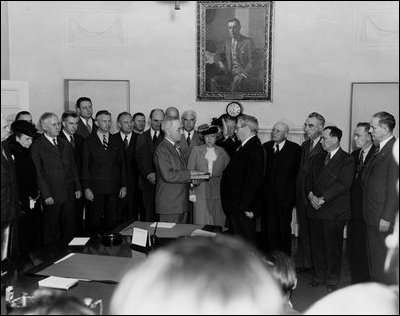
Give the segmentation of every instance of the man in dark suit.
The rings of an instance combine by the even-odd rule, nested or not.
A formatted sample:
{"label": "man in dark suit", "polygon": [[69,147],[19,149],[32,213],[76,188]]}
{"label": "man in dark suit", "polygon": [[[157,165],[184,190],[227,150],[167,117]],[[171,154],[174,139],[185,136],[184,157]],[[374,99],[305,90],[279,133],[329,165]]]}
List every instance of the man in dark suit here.
{"label": "man in dark suit", "polygon": [[307,118],[304,124],[304,129],[306,140],[301,144],[302,152],[299,170],[296,182],[296,212],[299,228],[298,237],[299,235],[299,243],[296,256],[299,257],[299,265],[296,272],[312,272],[312,266],[310,242],[310,224],[307,215],[308,202],[305,184],[308,175],[311,162],[314,157],[323,150],[321,144],[320,145],[321,134],[325,124],[325,120],[323,116],[316,112],[312,112]]}
{"label": "man in dark suit", "polygon": [[197,116],[195,111],[184,111],[181,117],[182,122],[183,132],[181,136],[180,144],[180,148],[184,155],[187,163],[192,150],[195,146],[201,145],[205,143],[199,138],[199,132],[194,130]]}
{"label": "man in dark suit", "polygon": [[161,129],[161,125],[164,118],[164,112],[160,109],[153,109],[150,114],[149,118],[150,122],[150,129],[140,135],[137,139],[135,150],[135,156],[140,175],[139,176],[139,186],[142,191],[143,202],[145,211],[145,214],[140,214],[140,220],[145,221],[156,221],[157,217],[155,211],[155,192],[156,176],[154,163],[153,159],[155,150],[164,137],[164,133]]}
{"label": "man in dark suit", "polygon": [[301,147],[297,144],[288,140],[289,127],[286,123],[278,122],[273,126],[271,141],[265,143],[263,146],[266,151],[266,166],[263,186],[264,210],[262,213],[263,221],[263,225],[262,229],[264,242],[266,242],[266,251],[280,250],[291,256],[291,224],[293,208],[295,203],[295,187],[301,154]]}
{"label": "man in dark suit", "polygon": [[307,214],[310,219],[311,247],[312,258],[315,270],[312,281],[307,284],[312,288],[326,282],[328,291],[335,290],[340,280],[342,259],[343,238],[343,234],[345,223],[350,217],[350,190],[354,176],[354,160],[351,155],[343,151],[340,147],[340,142],[342,135],[342,131],[338,128],[334,126],[329,126],[323,129],[321,140],[321,145],[326,152],[321,152],[313,159],[307,183],[308,198],[311,206],[307,210]]}
{"label": "man in dark suit", "polygon": [[[230,158],[232,159],[241,143],[237,137],[235,133],[236,125],[236,120],[228,115],[229,114],[224,114],[219,118],[215,121],[216,125],[220,126],[222,130],[222,138],[216,141],[216,145],[220,146],[225,149]],[[214,125],[214,123],[211,124]]]}
{"label": "man in dark suit", "polygon": [[138,210],[136,206],[137,202],[135,194],[138,177],[138,171],[134,154],[135,152],[136,138],[139,135],[133,132],[133,120],[131,115],[127,112],[123,112],[118,115],[117,122],[120,131],[111,137],[115,139],[115,143],[119,143],[120,147],[123,148],[124,157],[126,161],[127,171],[126,177],[127,179],[127,194],[120,204],[120,213],[124,219],[128,219],[132,221],[138,220]]}
{"label": "man in dark suit", "polygon": [[[76,112],[71,111],[67,111],[63,113],[61,118],[62,122],[62,131],[60,132],[59,137],[65,139],[71,146],[74,153],[75,161],[78,171],[79,176],[79,180],[82,186],[81,176],[82,166],[82,156],[84,137],[76,133],[78,127],[79,117]],[[85,198],[81,197],[75,201],[75,214],[76,234],[79,236],[85,233],[83,217],[84,217],[84,208],[88,209],[89,204]]]}
{"label": "man in dark suit", "polygon": [[357,124],[354,134],[354,144],[358,149],[354,150],[351,155],[353,156],[355,163],[355,174],[351,190],[351,218],[348,224],[348,235],[349,257],[351,280],[353,284],[370,281],[369,269],[368,264],[367,245],[366,226],[363,217],[363,192],[361,184],[362,175],[365,167],[373,155],[375,147],[372,143],[371,133],[369,133],[370,125],[368,122],[361,122]]}
{"label": "man in dark suit", "polygon": [[111,229],[120,219],[118,212],[118,198],[123,199],[127,193],[126,164],[123,153],[123,149],[120,144],[115,138],[111,137],[110,131],[111,125],[111,115],[107,110],[102,110],[96,113],[96,124],[98,128],[97,132],[91,135],[85,140],[83,148],[82,179],[85,191],[85,198],[93,202],[87,215],[88,228],[91,233],[96,233],[103,230]]}
{"label": "man in dark suit", "polygon": [[10,243],[13,239],[13,226],[21,213],[17,182],[14,159],[13,159],[5,141],[10,134],[10,127],[2,112],[1,117],[1,146],[2,150],[1,163],[1,261],[7,258],[9,253]]}
{"label": "man in dark suit", "polygon": [[396,123],[394,116],[386,112],[378,112],[373,115],[370,125],[370,132],[376,148],[373,156],[367,165],[362,175],[364,218],[367,228],[367,239],[369,263],[371,276],[372,281],[381,282],[385,283],[392,279],[390,276],[385,275],[383,270],[386,253],[385,244],[385,238],[393,229],[395,215],[398,210],[399,202],[396,189],[396,184],[398,177],[398,166],[395,161],[392,152],[396,139],[393,135],[393,130]]}
{"label": "man in dark suit", "polygon": [[262,186],[264,166],[264,152],[260,141],[257,136],[258,128],[258,122],[255,117],[248,115],[242,115],[238,120],[236,133],[242,144],[238,151],[226,168],[223,173],[221,181],[221,199],[223,210],[227,217],[227,221],[234,234],[242,237],[256,245],[255,217],[260,209],[260,201]]}
{"label": "man in dark suit", "polygon": [[86,138],[91,134],[96,132],[97,128],[95,121],[92,116],[93,114],[93,108],[91,99],[87,97],[81,97],[77,100],[76,104],[76,108],[79,115],[78,127],[76,133]]}
{"label": "man in dark suit", "polygon": [[75,199],[81,198],[81,186],[72,148],[68,142],[59,136],[60,130],[59,118],[53,113],[46,112],[41,116],[39,122],[45,133],[31,145],[31,153],[33,162],[36,170],[38,187],[44,202],[43,221],[43,240],[44,244],[50,244],[61,240],[67,244],[75,235]]}

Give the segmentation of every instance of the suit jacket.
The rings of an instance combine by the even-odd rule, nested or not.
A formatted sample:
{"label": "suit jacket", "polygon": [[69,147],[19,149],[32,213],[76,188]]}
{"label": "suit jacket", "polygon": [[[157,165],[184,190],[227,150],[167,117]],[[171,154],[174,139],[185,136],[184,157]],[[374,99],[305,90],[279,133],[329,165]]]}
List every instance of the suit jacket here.
{"label": "suit jacket", "polygon": [[98,128],[96,124],[95,123],[95,119],[91,118],[92,122],[92,130],[90,134],[89,131],[86,126],[80,118],[79,117],[77,132],[76,130],[76,134],[83,136],[85,139],[91,134],[96,134]]}
{"label": "suit jacket", "polygon": [[185,156],[186,161],[188,161],[189,158],[192,151],[195,146],[199,146],[204,144],[204,140],[203,142],[199,137],[199,132],[195,131],[192,131],[193,135],[189,146],[188,147],[187,141],[185,137],[185,134],[182,134],[180,143],[180,147]]}
{"label": "suit jacket", "polygon": [[311,162],[315,157],[319,153],[323,151],[322,144],[321,146],[320,142],[310,151],[310,147],[313,141],[307,140],[302,143],[301,149],[302,148],[301,158],[300,163],[299,170],[296,181],[296,204],[304,206],[310,205],[309,204],[307,197],[308,192],[306,192],[306,179],[308,175],[311,164]]}
{"label": "suit jacket", "polygon": [[307,210],[307,214],[309,218],[329,220],[348,220],[350,217],[350,191],[354,175],[355,166],[353,157],[340,148],[325,167],[325,160],[327,153],[324,151],[319,153],[312,162],[309,176],[307,179],[307,194],[311,191],[318,197],[323,197],[325,202],[322,207],[318,210],[313,209],[310,205]]}
{"label": "suit jacket", "polygon": [[225,150],[231,159],[236,153],[237,148],[241,145],[240,139],[239,141],[235,134],[233,138],[229,137],[226,139],[220,139],[216,141],[216,145],[217,145],[225,149]]}
{"label": "suit jacket", "polygon": [[245,143],[245,145],[240,147],[235,155],[230,161],[223,173],[221,181],[221,200],[224,213],[228,215],[233,214],[237,215],[247,211],[251,211],[255,213],[259,212],[264,168],[264,150],[258,137],[254,136]]}
{"label": "suit jacket", "polygon": [[180,156],[176,148],[165,138],[156,148],[154,156],[154,162],[156,170],[157,183],[156,186],[156,214],[178,214],[187,212],[189,200],[189,192],[190,172],[186,167],[186,162],[182,152]]}
{"label": "suit jacket", "polygon": [[[224,170],[228,164],[230,159],[228,155],[222,147],[214,146],[217,157],[216,161],[213,162],[212,174],[209,180],[201,183],[198,186],[194,187],[194,191],[197,197],[215,199],[220,199],[220,188],[221,178]],[[207,145],[203,145],[194,147],[189,158],[188,167],[189,170],[195,170],[205,172],[209,172],[208,166],[208,162],[205,157],[207,150]]]}
{"label": "suit jacket", "polygon": [[55,204],[59,204],[63,203],[69,199],[74,199],[74,192],[82,189],[79,180],[79,174],[76,165],[71,145],[64,139],[57,137],[58,147],[54,146],[43,134],[31,145],[31,153],[33,162],[36,170],[38,187],[44,200],[50,197],[54,199]]}
{"label": "suit jacket", "polygon": [[144,190],[154,189],[154,185],[150,183],[147,179],[147,175],[155,171],[154,161],[153,160],[156,147],[160,144],[164,137],[164,133],[161,131],[154,145],[153,144],[150,129],[137,137],[135,149],[135,155],[136,161],[139,171],[139,187]]}
{"label": "suit jacket", "polygon": [[351,219],[358,220],[363,220],[363,192],[361,184],[362,175],[365,169],[365,167],[373,156],[375,148],[373,144],[367,155],[362,165],[360,165],[359,158],[360,153],[362,149],[357,149],[351,153],[355,162],[355,168],[356,172],[355,172],[352,186],[351,191]]}
{"label": "suit jacket", "polygon": [[133,190],[136,186],[138,175],[137,171],[137,167],[135,157],[135,150],[136,142],[138,134],[132,132],[131,137],[128,147],[129,148],[125,148],[124,140],[121,136],[120,131],[112,136],[115,140],[123,150],[124,158],[126,162],[127,174],[126,173],[128,190]]}
{"label": "suit jacket", "polygon": [[59,135],[59,137],[64,139],[70,144],[72,149],[73,149],[75,161],[79,173],[79,177],[81,180],[82,162],[82,156],[83,148],[84,138],[82,135],[78,134],[73,135],[75,142],[75,148],[72,148],[72,146],[70,140],[65,135],[63,131],[61,131]]}
{"label": "suit jacket", "polygon": [[[245,74],[251,74],[255,68],[255,64],[256,54],[254,41],[250,38],[240,34],[237,40],[236,51],[237,55],[237,59],[240,66]],[[230,73],[232,70],[232,51],[231,49],[232,41],[231,37],[224,42],[223,46],[219,52],[215,55],[216,62],[221,61],[224,63]]]}
{"label": "suit jacket", "polygon": [[362,180],[364,215],[364,219],[368,225],[379,226],[380,218],[389,221],[393,226],[396,212],[398,211],[399,201],[396,187],[396,183],[399,176],[399,169],[394,159],[392,151],[396,139],[393,137],[381,148],[380,152],[369,161],[362,175]]}
{"label": "suit jacket", "polygon": [[1,217],[1,225],[7,225],[17,220],[18,216],[21,215],[20,203],[17,182],[15,166],[14,160],[8,148],[7,142],[2,142],[1,144],[6,156],[5,158],[1,153]]}
{"label": "suit jacket", "polygon": [[95,134],[90,135],[84,142],[83,150],[82,171],[82,178],[84,189],[90,188],[94,194],[117,194],[121,188],[127,186],[126,171],[126,163],[124,158],[123,149],[111,134],[109,135],[108,146],[108,150],[105,150],[96,132]]}
{"label": "suit jacket", "polygon": [[[278,198],[280,202],[283,206],[294,207],[295,199],[296,178],[298,172],[301,155],[301,147],[297,144],[288,140],[287,139],[284,145],[276,157],[276,161],[274,162],[275,155],[274,152],[274,146],[275,142],[273,141],[266,142],[263,146],[265,148],[267,157],[266,162],[266,171],[264,179],[264,196],[274,198]],[[279,196],[271,196],[271,192],[277,192]]]}

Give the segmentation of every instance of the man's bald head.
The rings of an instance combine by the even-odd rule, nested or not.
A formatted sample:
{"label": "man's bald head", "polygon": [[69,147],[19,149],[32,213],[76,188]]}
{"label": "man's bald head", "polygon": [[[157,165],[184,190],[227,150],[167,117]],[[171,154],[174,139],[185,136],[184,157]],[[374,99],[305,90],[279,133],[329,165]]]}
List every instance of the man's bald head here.
{"label": "man's bald head", "polygon": [[289,131],[289,127],[286,123],[282,122],[277,122],[273,127],[271,135],[271,138],[274,142],[279,143],[283,142],[287,138]]}

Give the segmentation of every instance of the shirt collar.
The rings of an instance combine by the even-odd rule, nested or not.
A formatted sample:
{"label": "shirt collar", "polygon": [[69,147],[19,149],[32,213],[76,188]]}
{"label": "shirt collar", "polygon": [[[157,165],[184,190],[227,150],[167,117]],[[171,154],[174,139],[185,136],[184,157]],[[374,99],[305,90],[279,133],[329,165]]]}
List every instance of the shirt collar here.
{"label": "shirt collar", "polygon": [[98,129],[97,131],[97,134],[101,142],[103,142],[104,135],[103,137],[104,134],[106,138],[108,141],[109,137],[109,132],[108,132],[105,134],[101,133]]}
{"label": "shirt collar", "polygon": [[190,133],[190,139],[192,139],[194,134],[194,130],[193,130],[189,132],[185,130],[184,131],[185,138],[187,138],[189,133]]}
{"label": "shirt collar", "polygon": [[336,153],[337,153],[340,148],[340,146],[338,147],[334,150],[330,152],[330,159],[332,159]]}
{"label": "shirt collar", "polygon": [[317,138],[312,141],[313,145],[313,148],[320,142],[321,136],[318,136]]}
{"label": "shirt collar", "polygon": [[48,136],[45,132],[44,135],[49,141],[53,146],[54,144],[53,139],[56,139],[57,145],[58,143],[57,137],[52,137]]}
{"label": "shirt collar", "polygon": [[276,145],[280,146],[279,147],[279,151],[281,151],[284,146],[286,142],[286,139],[285,139],[280,143],[279,144],[275,143],[274,146],[276,149]]}
{"label": "shirt collar", "polygon": [[175,146],[174,140],[173,142],[170,138],[167,137],[163,137],[168,141],[174,146]]}
{"label": "shirt collar", "polygon": [[121,131],[120,130],[120,134],[123,141],[125,140],[125,136],[127,136],[128,142],[129,144],[132,134],[132,132],[128,133],[130,134],[125,134]]}
{"label": "shirt collar", "polygon": [[253,135],[251,136],[245,140],[243,141],[241,146],[244,147],[245,144],[252,138],[256,136],[257,135]]}
{"label": "shirt collar", "polygon": [[69,142],[71,138],[71,136],[74,136],[69,134],[70,133],[67,133],[63,128],[62,131],[66,137]]}
{"label": "shirt collar", "polygon": [[394,137],[393,135],[383,140],[379,143],[380,145],[380,152],[384,146],[385,146],[387,142],[393,138]]}

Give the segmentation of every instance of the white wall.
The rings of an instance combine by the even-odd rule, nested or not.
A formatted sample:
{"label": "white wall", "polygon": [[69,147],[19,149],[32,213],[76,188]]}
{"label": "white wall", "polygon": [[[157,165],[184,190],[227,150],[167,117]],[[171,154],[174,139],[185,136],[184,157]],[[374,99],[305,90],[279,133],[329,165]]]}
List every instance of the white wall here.
{"label": "white wall", "polygon": [[[10,80],[28,80],[30,85],[31,109],[36,121],[42,112],[50,110],[61,113],[64,105],[63,79],[125,79],[131,82],[131,112],[142,111],[147,114],[152,107],[176,106],[181,110],[191,108],[197,110],[199,124],[209,122],[211,118],[224,112],[227,102],[196,102],[196,1],[182,1],[180,11],[175,11],[172,1],[86,2],[47,2],[31,1],[19,2],[9,1]],[[274,15],[273,102],[243,102],[246,113],[258,116],[261,126],[269,127],[279,120],[285,120],[294,128],[301,128],[307,114],[313,111],[321,112],[330,124],[335,124],[344,130],[343,147],[348,149],[351,82],[374,81],[399,81],[398,18],[398,1],[374,1],[282,2],[276,1]],[[360,23],[370,21],[369,15],[374,17],[372,26]],[[358,39],[356,35],[365,30],[364,38]],[[92,24],[94,14],[100,19]],[[366,29],[359,29],[359,25],[365,25]]]}

